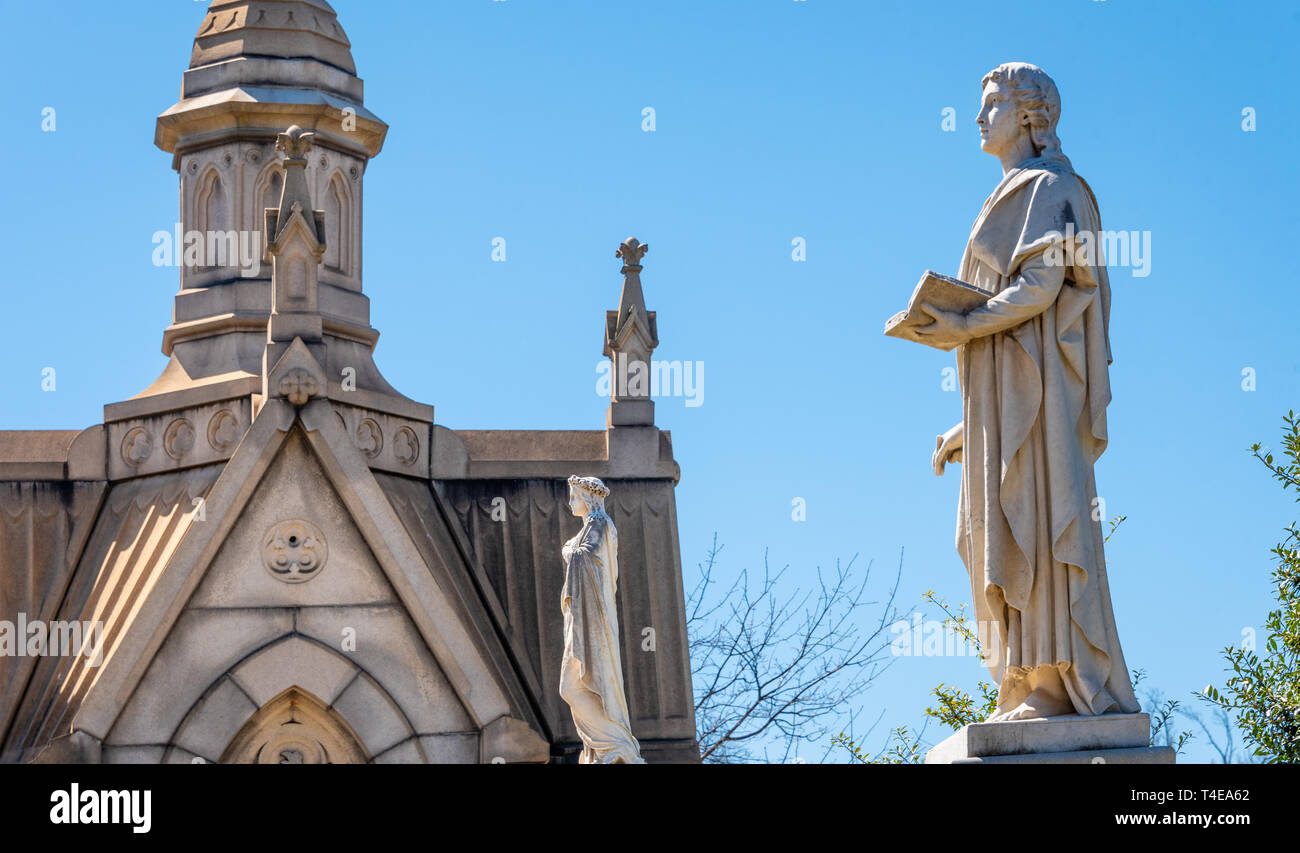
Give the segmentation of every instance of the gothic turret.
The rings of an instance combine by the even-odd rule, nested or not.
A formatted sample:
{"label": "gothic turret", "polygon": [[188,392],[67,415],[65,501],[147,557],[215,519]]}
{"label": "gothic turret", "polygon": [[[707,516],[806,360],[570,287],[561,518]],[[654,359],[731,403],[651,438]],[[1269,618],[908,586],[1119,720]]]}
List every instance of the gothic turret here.
{"label": "gothic turret", "polygon": [[[288,333],[288,323],[309,323],[301,336],[323,368],[331,396],[349,392],[349,399],[431,418],[428,407],[414,407],[384,380],[371,356],[379,335],[370,325],[369,299],[362,293],[362,183],[369,160],[381,151],[388,126],[364,107],[364,82],[357,76],[349,42],[331,6],[323,0],[213,0],[200,24],[181,89],[181,100],[158,117],[155,144],[172,155],[180,180],[180,210],[173,254],[180,262],[180,289],[161,349],[171,360],[158,380],[129,403],[106,408],[107,418],[167,407],[179,392],[186,401],[258,394],[265,380],[263,363],[272,313],[287,315],[271,333],[273,342]],[[315,233],[314,259],[278,257],[272,249],[292,220],[296,202],[306,231]],[[312,321],[304,321],[300,308],[273,307],[272,273],[283,267],[282,286],[291,290],[304,282],[299,274],[311,277]],[[276,147],[289,127],[301,129],[293,144],[308,143],[282,163]],[[267,233],[268,222],[282,233]]]}

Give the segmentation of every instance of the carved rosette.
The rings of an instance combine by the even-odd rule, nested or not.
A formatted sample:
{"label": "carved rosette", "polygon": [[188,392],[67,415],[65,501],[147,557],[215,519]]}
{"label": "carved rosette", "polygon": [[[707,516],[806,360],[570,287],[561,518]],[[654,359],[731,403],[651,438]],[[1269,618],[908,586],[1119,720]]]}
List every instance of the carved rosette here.
{"label": "carved rosette", "polygon": [[165,430],[163,438],[163,448],[169,457],[178,461],[194,448],[196,435],[193,425],[188,419],[180,418],[171,422]]}
{"label": "carved rosette", "polygon": [[225,453],[233,449],[239,438],[239,420],[229,409],[223,409],[212,416],[209,422],[207,430],[207,439],[211,447],[219,453]]}
{"label": "carved rosette", "polygon": [[373,459],[379,456],[383,449],[384,441],[382,429],[373,418],[364,418],[358,425],[356,433],[356,444],[359,450],[367,457]]}
{"label": "carved rosette", "polygon": [[402,464],[409,466],[414,464],[418,460],[420,452],[420,445],[418,437],[409,426],[401,426],[395,433],[393,445],[395,458]]}
{"label": "carved rosette", "polygon": [[137,467],[146,461],[152,454],[154,445],[152,436],[147,430],[141,427],[134,427],[127,432],[123,439],[121,447],[121,455],[126,464],[132,467]]}
{"label": "carved rosette", "polygon": [[264,537],[263,554],[264,564],[272,576],[281,581],[292,584],[304,583],[319,575],[328,560],[328,546],[320,529],[310,522],[300,519],[290,519],[274,525]]}

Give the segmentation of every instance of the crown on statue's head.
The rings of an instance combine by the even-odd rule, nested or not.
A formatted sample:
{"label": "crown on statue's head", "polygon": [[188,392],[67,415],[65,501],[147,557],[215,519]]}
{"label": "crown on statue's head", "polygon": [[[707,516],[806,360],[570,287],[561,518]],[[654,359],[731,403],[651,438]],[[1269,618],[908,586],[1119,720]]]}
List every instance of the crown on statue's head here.
{"label": "crown on statue's head", "polygon": [[568,484],[572,487],[589,493],[603,499],[609,495],[610,491],[608,487],[599,479],[594,477],[582,477],[574,475],[568,478]]}

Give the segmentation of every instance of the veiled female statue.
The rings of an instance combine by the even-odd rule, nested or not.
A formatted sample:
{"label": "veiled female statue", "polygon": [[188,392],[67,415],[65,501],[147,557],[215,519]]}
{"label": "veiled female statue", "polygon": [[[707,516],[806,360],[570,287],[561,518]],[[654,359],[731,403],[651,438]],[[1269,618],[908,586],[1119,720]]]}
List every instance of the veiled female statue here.
{"label": "veiled female statue", "polygon": [[971,579],[973,608],[986,637],[987,662],[1000,689],[995,721],[1069,714],[1093,715],[1139,711],[1119,642],[1109,594],[1093,467],[1107,443],[1110,287],[1097,239],[1102,230],[1096,200],[1088,184],[1074,172],[1055,133],[1061,107],[1056,85],[1044,71],[1026,63],[1005,63],[984,76],[979,124],[982,150],[1000,159],[1004,174],[974,223],[957,277],[996,294],[966,314],[925,307],[934,322],[915,332],[929,343],[956,347],[964,420],[938,439],[932,462],[937,475],[950,460],[963,464],[956,540]]}
{"label": "veiled female statue", "polygon": [[566,572],[561,599],[564,622],[564,649],[561,667],[560,695],[571,707],[574,724],[583,743],[580,764],[643,764],[637,740],[632,735],[620,661],[618,618],[615,597],[618,575],[617,553],[618,533],[603,504],[610,491],[598,478],[570,476],[570,511],[584,521],[581,530],[562,549]]}

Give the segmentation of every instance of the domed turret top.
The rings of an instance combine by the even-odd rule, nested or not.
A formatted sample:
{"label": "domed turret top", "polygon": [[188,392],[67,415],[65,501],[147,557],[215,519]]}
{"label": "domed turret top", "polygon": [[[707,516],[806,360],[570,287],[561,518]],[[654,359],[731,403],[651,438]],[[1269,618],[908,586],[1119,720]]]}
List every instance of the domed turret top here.
{"label": "domed turret top", "polygon": [[354,75],[356,71],[347,36],[338,22],[335,10],[324,0],[213,0],[196,36],[190,69],[238,58],[315,60]]}
{"label": "domed turret top", "polygon": [[364,83],[357,74],[350,42],[327,0],[212,0],[195,35],[190,66],[183,74],[179,101],[159,116],[155,136],[157,146],[179,157],[182,150],[219,145],[233,139],[272,141],[292,123],[317,132],[321,145],[371,158],[380,151],[388,127],[364,106]]}

